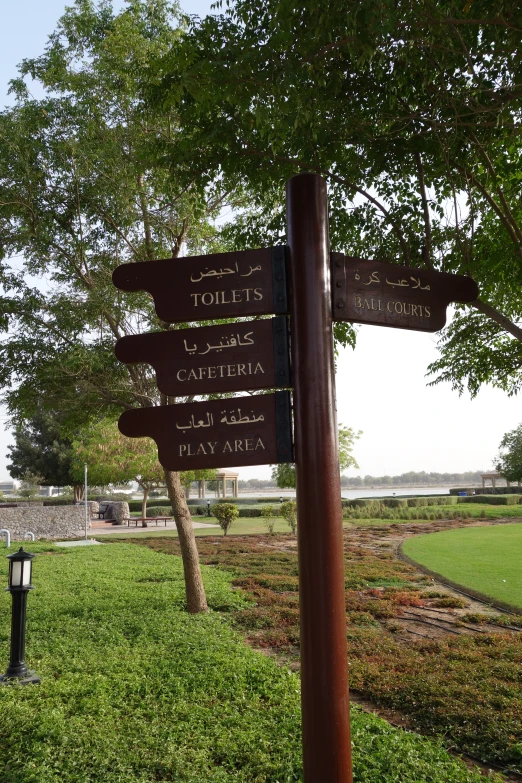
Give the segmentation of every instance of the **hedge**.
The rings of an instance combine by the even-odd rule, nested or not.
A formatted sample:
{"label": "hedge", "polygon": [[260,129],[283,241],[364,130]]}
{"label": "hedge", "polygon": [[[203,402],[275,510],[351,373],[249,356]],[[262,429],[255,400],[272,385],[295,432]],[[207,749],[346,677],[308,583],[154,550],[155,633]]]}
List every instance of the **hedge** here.
{"label": "hedge", "polygon": [[342,508],[363,508],[369,510],[374,509],[380,509],[382,506],[382,501],[372,498],[356,498],[358,499],[342,500]]}
{"label": "hedge", "polygon": [[492,495],[478,495],[462,497],[458,497],[458,503],[476,503],[494,505],[515,505],[520,503],[522,498],[521,494]]}
{"label": "hedge", "polygon": [[172,516],[172,508],[169,504],[169,506],[153,506],[147,507],[146,512],[146,517],[167,516]]}
{"label": "hedge", "polygon": [[407,507],[408,503],[406,499],[394,497],[395,498],[383,498],[382,502],[385,507],[392,508],[403,508]]}
{"label": "hedge", "polygon": [[408,498],[407,503],[408,507],[416,508],[421,507],[428,507],[428,499],[425,497],[417,497],[415,498]]}
{"label": "hedge", "polygon": [[[484,494],[492,495],[497,494],[520,494],[521,487],[517,486],[506,486],[494,487],[490,486],[486,488],[484,487],[481,489],[483,490],[487,489],[487,493],[484,492]],[[459,492],[477,492],[478,488],[476,487],[465,487],[463,488],[452,488],[449,490],[451,495],[458,495]]]}

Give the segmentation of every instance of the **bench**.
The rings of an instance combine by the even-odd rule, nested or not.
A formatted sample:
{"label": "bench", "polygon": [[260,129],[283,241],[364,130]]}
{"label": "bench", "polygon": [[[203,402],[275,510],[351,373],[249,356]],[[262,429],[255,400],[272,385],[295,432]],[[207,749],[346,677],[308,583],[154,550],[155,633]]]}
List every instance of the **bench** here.
{"label": "bench", "polygon": [[101,509],[96,512],[92,512],[93,515],[92,518],[94,521],[95,519],[102,520],[109,524],[117,524],[117,520],[106,516],[109,512],[111,506],[110,502],[102,505],[104,505],[103,510]]}
{"label": "bench", "polygon": [[172,519],[172,516],[160,516],[156,517],[130,517],[123,520],[123,522],[127,522],[127,526],[130,527],[130,522],[135,522],[136,528],[140,522],[142,527],[147,527],[149,522],[155,522],[156,526],[158,525],[158,522],[163,521],[166,528],[167,522]]}

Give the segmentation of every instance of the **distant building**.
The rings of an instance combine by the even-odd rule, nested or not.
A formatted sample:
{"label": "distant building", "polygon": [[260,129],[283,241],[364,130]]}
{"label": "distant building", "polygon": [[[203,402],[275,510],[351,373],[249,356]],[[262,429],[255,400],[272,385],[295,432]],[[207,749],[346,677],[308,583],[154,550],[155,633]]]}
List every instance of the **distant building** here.
{"label": "distant building", "polygon": [[3,492],[5,494],[11,494],[19,489],[19,482],[11,479],[10,480],[0,481],[0,492]]}

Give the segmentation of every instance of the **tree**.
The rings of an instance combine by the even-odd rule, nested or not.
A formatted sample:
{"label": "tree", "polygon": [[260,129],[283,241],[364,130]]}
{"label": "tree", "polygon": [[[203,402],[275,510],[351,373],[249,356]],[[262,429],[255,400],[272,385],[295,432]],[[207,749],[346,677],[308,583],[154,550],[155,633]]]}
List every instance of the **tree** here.
{"label": "tree", "polygon": [[23,497],[28,499],[33,498],[39,495],[39,490],[43,477],[28,470],[23,473],[21,487],[19,494]]}
{"label": "tree", "polygon": [[220,526],[226,536],[233,521],[235,519],[239,516],[239,510],[236,505],[224,502],[226,503],[218,503],[214,505],[213,511],[214,515],[217,519]]}
{"label": "tree", "polygon": [[518,482],[522,480],[522,424],[515,429],[505,434],[500,444],[499,449],[500,449],[495,468],[508,482]]}
{"label": "tree", "polygon": [[[10,84],[16,104],[0,113],[0,247],[3,261],[0,271],[2,324],[5,330],[0,348],[0,383],[4,390],[3,399],[15,424],[31,418],[40,406],[61,412],[70,436],[103,417],[116,418],[125,408],[175,403],[159,394],[151,368],[147,365],[125,366],[114,359],[114,340],[138,332],[172,328],[158,320],[147,294],[123,295],[112,286],[111,273],[120,263],[172,257],[173,265],[180,253],[208,252],[220,248],[212,220],[228,197],[221,187],[208,182],[188,183],[167,161],[147,163],[145,153],[152,139],[175,138],[180,125],[176,112],[147,109],[141,98],[139,82],[152,62],[168,52],[180,34],[176,7],[165,0],[129,0],[121,13],[114,13],[108,1],[77,0],[63,15],[42,56],[22,63],[19,77]],[[179,473],[165,472],[165,479],[179,535],[189,612],[205,611],[207,607],[192,524]],[[32,98],[24,82],[25,76],[37,81],[45,93],[41,101]]]}
{"label": "tree", "polygon": [[[447,0],[427,0],[416,4],[350,0],[328,0],[318,5],[285,0],[269,0],[262,8],[251,0],[237,0],[223,15],[197,20],[159,66],[158,84],[149,90],[155,101],[179,110],[183,125],[172,153],[173,166],[192,159],[194,172],[200,169],[233,187],[241,183],[249,190],[251,207],[227,230],[230,241],[243,247],[285,240],[281,196],[286,178],[303,170],[313,170],[329,180],[332,247],[359,256],[471,275],[479,282],[480,298],[469,306],[460,306],[450,327],[440,336],[440,358],[429,367],[435,382],[448,381],[459,391],[467,387],[473,396],[484,382],[514,394],[522,385],[522,331],[520,327],[522,252],[522,204],[520,199],[522,64],[519,54],[522,8],[516,0],[476,0],[471,4]],[[345,324],[337,324],[337,341],[354,343],[355,333]]]}
{"label": "tree", "polygon": [[[116,422],[104,419],[90,426],[88,430],[80,434],[73,442],[72,473],[78,480],[83,474],[84,464],[88,465],[90,483],[97,485],[118,484],[136,481],[143,491],[142,510],[142,517],[146,517],[147,500],[151,490],[165,486],[165,473],[158,460],[156,444],[149,438],[135,439],[126,437],[120,433]],[[183,486],[189,485],[192,481],[212,476],[216,471],[188,471],[181,473],[180,479]]]}
{"label": "tree", "polygon": [[122,484],[135,480],[143,491],[142,516],[146,517],[147,500],[150,490],[165,484],[164,472],[158,460],[155,444],[149,439],[135,439],[127,438],[119,432],[116,422],[108,420],[100,420],[72,442],[73,454],[72,466],[74,475],[80,480],[87,463],[90,483],[95,485]]}
{"label": "tree", "polygon": [[[356,432],[351,428],[339,424],[338,436],[339,446],[339,456],[340,470],[342,471],[352,467],[358,468],[359,466],[352,453],[353,448],[355,441],[361,436],[362,432]],[[276,480],[277,486],[281,488],[296,488],[296,480],[295,465],[292,463],[282,463],[272,467],[272,478]]]}
{"label": "tree", "polygon": [[10,475],[16,479],[23,479],[29,471],[42,479],[37,483],[61,487],[73,485],[75,500],[79,501],[83,496],[83,483],[80,476],[78,481],[73,478],[71,470],[72,446],[70,438],[64,436],[60,425],[61,415],[55,412],[46,410],[40,407],[31,418],[23,421],[14,430],[14,445],[8,447],[7,457],[12,462],[6,466]]}

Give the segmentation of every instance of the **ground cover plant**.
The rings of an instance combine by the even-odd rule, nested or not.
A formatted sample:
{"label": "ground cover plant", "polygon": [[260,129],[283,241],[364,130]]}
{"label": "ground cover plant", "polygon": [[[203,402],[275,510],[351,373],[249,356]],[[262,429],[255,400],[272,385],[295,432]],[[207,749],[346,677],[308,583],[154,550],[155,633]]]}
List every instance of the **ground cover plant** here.
{"label": "ground cover plant", "polygon": [[517,607],[522,611],[522,572],[520,566],[522,558],[522,524],[508,524],[510,525],[485,526],[439,532],[424,536],[419,536],[406,541],[403,546],[403,552],[417,562],[459,584],[504,603]]}
{"label": "ground cover plant", "polygon": [[[520,665],[522,661],[522,623],[514,618],[489,612],[487,616],[469,608],[468,601],[433,588],[433,580],[397,557],[396,548],[399,537],[460,524],[454,521],[369,526],[345,531],[347,635],[349,650],[351,688],[355,695],[396,714],[401,721],[423,733],[442,735],[449,746],[487,763],[496,763],[502,767],[522,771],[522,694],[520,686]],[[234,574],[234,585],[253,597],[255,604],[234,611],[232,620],[253,646],[263,649],[291,667],[299,667],[298,571],[295,539],[292,535],[220,538],[208,536],[197,541],[202,562]],[[160,552],[179,552],[175,538],[150,538],[139,542]]]}
{"label": "ground cover plant", "polygon": [[522,519],[522,505],[493,505],[484,503],[439,505],[425,506],[401,506],[393,508],[374,501],[374,503],[366,506],[344,506],[343,511],[344,524],[353,523],[358,526],[365,525],[388,524],[394,522],[401,522],[445,520],[452,520],[499,519],[506,518],[513,519],[518,518]]}
{"label": "ground cover plant", "polygon": [[[4,783],[149,783],[160,781],[204,783],[296,783],[301,780],[299,677],[245,645],[227,618],[253,605],[244,592],[230,588],[230,575],[218,569],[203,569],[211,613],[193,616],[184,611],[183,575],[179,559],[127,544],[63,550],[43,543],[26,547],[40,555],[34,563],[33,580],[37,588],[29,597],[27,660],[43,678],[40,687],[0,689],[0,780]],[[435,779],[456,783],[485,783],[485,777],[470,770],[447,754],[440,744],[397,729],[355,708],[352,715],[356,783],[430,783]],[[10,597],[0,592],[0,647],[7,655]],[[0,559],[0,579],[6,579],[7,561]]]}

